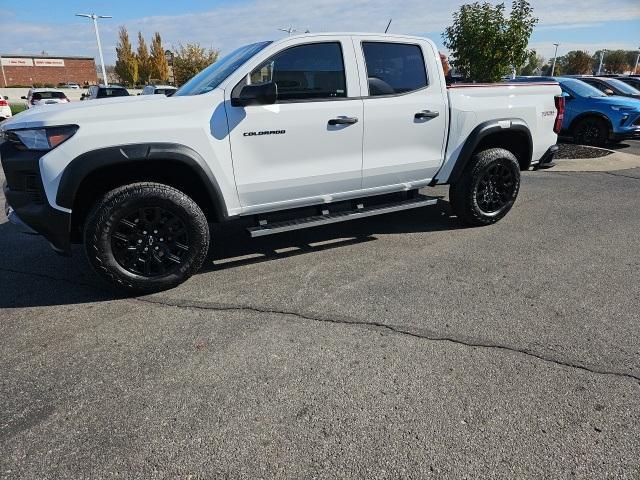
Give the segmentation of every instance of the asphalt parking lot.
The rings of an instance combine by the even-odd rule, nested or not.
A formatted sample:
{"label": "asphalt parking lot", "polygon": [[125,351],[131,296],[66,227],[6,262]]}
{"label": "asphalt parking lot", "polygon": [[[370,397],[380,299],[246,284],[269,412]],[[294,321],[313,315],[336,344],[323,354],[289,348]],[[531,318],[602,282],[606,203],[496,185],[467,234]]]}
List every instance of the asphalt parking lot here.
{"label": "asphalt parking lot", "polygon": [[117,298],[92,274],[80,248],[71,259],[55,256],[41,238],[16,233],[0,216],[0,477],[7,478],[489,478],[640,478],[640,172],[640,168],[610,172],[525,172],[520,196],[512,212],[498,224],[484,228],[461,228],[443,203],[439,206],[257,240],[246,239],[240,224],[215,230],[212,255],[203,271],[175,290],[140,298]]}

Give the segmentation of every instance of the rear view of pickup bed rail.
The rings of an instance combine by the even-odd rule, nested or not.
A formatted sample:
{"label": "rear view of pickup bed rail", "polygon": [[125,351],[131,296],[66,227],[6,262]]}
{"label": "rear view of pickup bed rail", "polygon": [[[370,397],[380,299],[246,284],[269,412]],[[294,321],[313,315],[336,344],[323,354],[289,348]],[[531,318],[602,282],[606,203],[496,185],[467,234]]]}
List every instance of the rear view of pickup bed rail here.
{"label": "rear view of pickup bed rail", "polygon": [[248,215],[256,220],[249,235],[260,236],[430,205],[438,200],[418,193],[424,187],[449,183],[451,207],[462,222],[479,226],[496,222],[510,211],[520,188],[520,170],[552,160],[564,108],[557,83],[446,86],[436,46],[428,39],[398,35],[329,33],[304,35],[240,47],[198,74],[171,96],[120,97],[29,110],[1,124],[0,156],[7,180],[5,194],[14,220],[42,234],[59,253],[70,254],[72,243],[83,243],[90,262],[99,274],[116,287],[132,292],[152,292],[177,286],[198,270],[204,261],[210,242],[209,224]]}

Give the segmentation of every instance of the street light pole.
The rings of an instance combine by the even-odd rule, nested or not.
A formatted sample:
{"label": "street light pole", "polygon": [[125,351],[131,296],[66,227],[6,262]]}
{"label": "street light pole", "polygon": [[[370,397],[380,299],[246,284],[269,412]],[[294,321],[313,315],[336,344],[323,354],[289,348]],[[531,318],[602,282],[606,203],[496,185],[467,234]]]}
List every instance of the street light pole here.
{"label": "street light pole", "polygon": [[600,75],[601,73],[603,62],[604,54],[606,50],[605,51],[604,49],[600,51],[600,59],[597,75]]}
{"label": "street light pole", "polygon": [[638,53],[635,64],[633,74],[637,74],[638,65],[640,60],[640,53]]}
{"label": "street light pole", "polygon": [[552,44],[555,45],[555,50],[553,62],[552,67],[551,76],[554,76],[556,62],[557,56],[557,52],[559,44],[560,43],[556,43]]}
{"label": "street light pole", "polygon": [[112,18],[112,16],[98,15],[92,13],[90,14],[75,14],[76,16],[90,18],[93,22],[96,36],[99,53],[104,84],[106,86],[108,86],[108,81],[104,61],[103,55],[99,33],[97,21],[98,18]]}

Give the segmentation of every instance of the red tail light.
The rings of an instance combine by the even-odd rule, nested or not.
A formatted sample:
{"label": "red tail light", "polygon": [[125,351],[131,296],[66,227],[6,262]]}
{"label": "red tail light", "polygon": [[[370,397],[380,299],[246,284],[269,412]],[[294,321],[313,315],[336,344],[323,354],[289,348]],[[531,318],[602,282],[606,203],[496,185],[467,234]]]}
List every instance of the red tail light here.
{"label": "red tail light", "polygon": [[565,98],[562,96],[555,96],[555,105],[557,110],[557,114],[555,120],[553,129],[554,133],[559,134],[561,130],[564,116],[565,108]]}
{"label": "red tail light", "polygon": [[8,106],[8,102],[4,99],[0,98],[0,106]]}

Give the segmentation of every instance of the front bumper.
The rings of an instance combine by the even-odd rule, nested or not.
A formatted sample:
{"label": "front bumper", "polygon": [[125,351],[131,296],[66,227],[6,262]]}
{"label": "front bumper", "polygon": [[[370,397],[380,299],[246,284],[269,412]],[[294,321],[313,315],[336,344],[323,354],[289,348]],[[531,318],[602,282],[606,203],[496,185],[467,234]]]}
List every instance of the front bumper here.
{"label": "front bumper", "polygon": [[636,128],[625,131],[619,132],[612,132],[610,135],[610,139],[613,141],[620,141],[625,140],[640,139],[640,127],[636,127]]}
{"label": "front bumper", "polygon": [[33,232],[39,233],[47,239],[55,251],[62,254],[69,255],[71,250],[70,241],[71,215],[53,208],[48,204],[42,183],[39,166],[40,152],[19,150],[6,141],[0,144],[0,158],[6,179],[3,190],[6,201],[6,213],[11,222],[18,225],[21,230],[25,230],[25,226]]}

